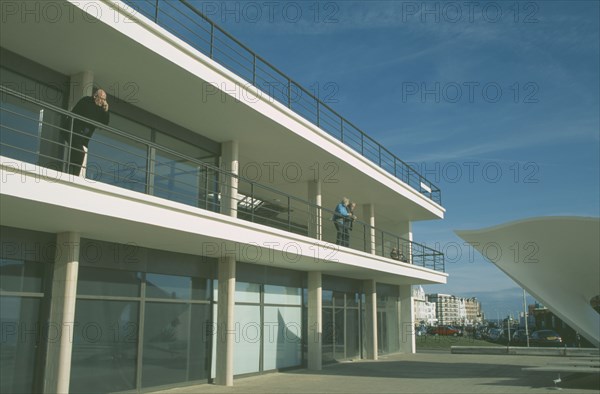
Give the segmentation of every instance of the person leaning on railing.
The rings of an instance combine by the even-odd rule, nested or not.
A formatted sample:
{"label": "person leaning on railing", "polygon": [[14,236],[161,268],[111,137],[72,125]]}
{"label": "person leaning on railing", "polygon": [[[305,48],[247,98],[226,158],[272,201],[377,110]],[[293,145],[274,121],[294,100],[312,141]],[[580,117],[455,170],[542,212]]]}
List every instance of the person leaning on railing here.
{"label": "person leaning on railing", "polygon": [[[74,119],[73,124],[73,133],[71,139],[69,173],[73,175],[80,175],[83,163],[87,153],[87,147],[96,127],[89,123],[78,119]],[[103,124],[108,125],[110,116],[108,111],[109,109],[106,92],[100,88],[94,91],[92,96],[87,96],[80,99],[71,111],[76,114]]]}
{"label": "person leaning on railing", "polygon": [[344,246],[345,246],[349,247],[350,235],[350,231],[354,230],[353,229],[353,225],[354,221],[358,218],[354,214],[354,210],[356,209],[356,205],[358,205],[354,202],[350,202],[347,206],[347,210],[349,214],[349,216],[345,218],[344,219]]}
{"label": "person leaning on railing", "polygon": [[349,202],[350,202],[347,197],[343,197],[342,201],[339,203],[337,205],[332,219],[336,228],[337,233],[336,240],[336,244],[342,246],[348,246],[347,242],[349,237],[348,228],[345,222],[352,217],[348,210]]}

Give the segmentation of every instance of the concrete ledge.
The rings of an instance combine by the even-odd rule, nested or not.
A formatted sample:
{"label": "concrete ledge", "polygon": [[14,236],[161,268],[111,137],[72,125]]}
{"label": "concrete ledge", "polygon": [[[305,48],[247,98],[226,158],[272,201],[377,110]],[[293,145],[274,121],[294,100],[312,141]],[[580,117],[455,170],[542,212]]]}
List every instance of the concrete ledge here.
{"label": "concrete ledge", "polygon": [[562,348],[542,347],[532,347],[490,346],[451,346],[451,354],[489,354],[496,355],[500,354],[519,355],[559,356],[596,356],[599,354],[599,350],[595,348],[570,348],[566,347]]}
{"label": "concrete ledge", "polygon": [[528,367],[522,368],[523,371],[552,372],[577,373],[600,374],[600,368],[580,366],[560,366],[548,365],[550,366]]}

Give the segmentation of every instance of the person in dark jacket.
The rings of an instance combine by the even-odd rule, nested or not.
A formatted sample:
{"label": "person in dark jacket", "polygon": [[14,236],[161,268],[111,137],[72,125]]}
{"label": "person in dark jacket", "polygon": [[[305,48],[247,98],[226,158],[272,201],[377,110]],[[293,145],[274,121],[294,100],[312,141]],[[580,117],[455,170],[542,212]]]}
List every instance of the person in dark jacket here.
{"label": "person in dark jacket", "polygon": [[[79,119],[73,119],[73,134],[71,139],[69,174],[78,175],[81,173],[82,164],[85,158],[89,142],[96,128],[94,125]],[[108,125],[110,116],[108,111],[109,107],[106,92],[101,89],[97,89],[91,97],[87,96],[80,99],[72,110],[73,113],[103,124]]]}

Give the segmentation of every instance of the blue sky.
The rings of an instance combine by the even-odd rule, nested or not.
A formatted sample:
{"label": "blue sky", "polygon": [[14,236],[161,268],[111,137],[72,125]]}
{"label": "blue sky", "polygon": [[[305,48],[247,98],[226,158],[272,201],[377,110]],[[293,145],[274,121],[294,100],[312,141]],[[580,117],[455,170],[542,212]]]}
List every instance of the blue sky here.
{"label": "blue sky", "polygon": [[522,310],[522,292],[516,284],[478,254],[473,259],[453,230],[482,228],[529,217],[556,215],[599,216],[600,194],[599,5],[598,1],[448,2],[376,1],[215,2],[205,1],[197,5],[217,23],[293,79],[320,94],[327,103],[441,187],[446,219],[414,224],[414,239],[447,252],[448,285],[426,287],[426,291],[479,297],[489,318]]}

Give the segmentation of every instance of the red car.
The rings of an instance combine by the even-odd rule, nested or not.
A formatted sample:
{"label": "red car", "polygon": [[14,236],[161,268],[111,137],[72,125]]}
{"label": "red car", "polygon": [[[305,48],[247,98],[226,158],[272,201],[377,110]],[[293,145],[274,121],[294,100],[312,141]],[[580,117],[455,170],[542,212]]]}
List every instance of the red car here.
{"label": "red car", "polygon": [[456,328],[452,326],[437,326],[432,329],[431,332],[432,335],[434,335],[457,336],[462,334],[461,330]]}

